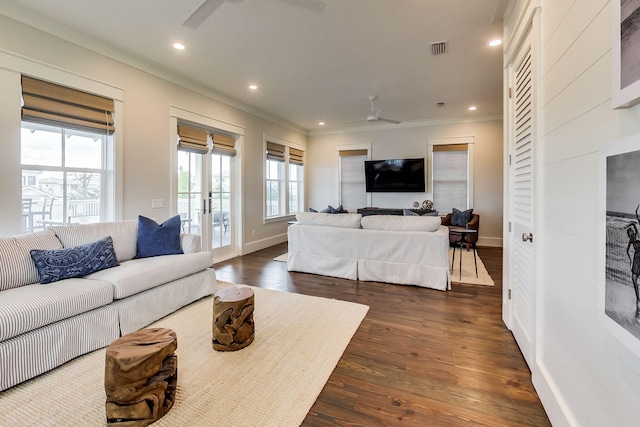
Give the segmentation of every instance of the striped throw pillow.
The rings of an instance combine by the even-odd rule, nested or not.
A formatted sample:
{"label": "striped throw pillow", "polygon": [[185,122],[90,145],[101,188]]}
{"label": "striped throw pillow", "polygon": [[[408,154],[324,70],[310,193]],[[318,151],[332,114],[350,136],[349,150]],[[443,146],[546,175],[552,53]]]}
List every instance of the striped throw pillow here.
{"label": "striped throw pillow", "polygon": [[53,231],[47,230],[16,236],[0,237],[0,291],[14,288],[39,282],[39,276],[35,264],[30,255],[30,250],[35,249],[51,250],[62,249],[62,245]]}

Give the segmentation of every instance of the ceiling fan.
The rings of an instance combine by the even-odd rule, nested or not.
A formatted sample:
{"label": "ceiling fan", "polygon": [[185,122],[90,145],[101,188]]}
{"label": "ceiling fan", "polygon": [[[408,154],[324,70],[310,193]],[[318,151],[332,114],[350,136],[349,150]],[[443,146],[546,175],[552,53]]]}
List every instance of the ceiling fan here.
{"label": "ceiling fan", "polygon": [[368,123],[375,122],[381,122],[395,124],[399,124],[402,122],[397,120],[380,117],[379,115],[381,111],[380,109],[374,107],[374,102],[378,97],[374,95],[367,97],[371,103],[371,113],[367,116],[365,120],[359,120],[352,122],[344,123],[347,124]]}
{"label": "ceiling fan", "polygon": [[[244,0],[206,0],[184,21],[182,25],[194,29],[196,29],[205,21],[225,2],[236,3],[243,1]],[[320,13],[324,11],[326,4],[321,0],[280,0],[282,2]]]}

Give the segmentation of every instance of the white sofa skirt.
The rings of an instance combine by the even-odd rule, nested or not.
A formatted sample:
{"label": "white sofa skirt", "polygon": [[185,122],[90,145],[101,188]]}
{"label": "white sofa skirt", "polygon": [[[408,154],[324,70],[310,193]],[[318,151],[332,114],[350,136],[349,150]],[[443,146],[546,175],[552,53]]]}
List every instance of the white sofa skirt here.
{"label": "white sofa skirt", "polygon": [[4,390],[63,364],[76,357],[107,346],[120,336],[117,308],[112,305],[107,305],[45,326],[22,334],[0,343],[0,391]]}
{"label": "white sofa skirt", "polygon": [[312,225],[295,224],[288,228],[288,270],[310,273],[356,280],[372,281],[420,286],[441,290],[450,289],[450,275],[448,256],[448,230],[445,226],[433,232],[352,229]]}

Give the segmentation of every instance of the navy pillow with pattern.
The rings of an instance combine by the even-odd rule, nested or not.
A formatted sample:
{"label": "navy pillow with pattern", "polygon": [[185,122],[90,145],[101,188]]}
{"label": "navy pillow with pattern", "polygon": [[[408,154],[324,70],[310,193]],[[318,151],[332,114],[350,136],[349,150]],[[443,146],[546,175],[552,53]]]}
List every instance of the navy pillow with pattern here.
{"label": "navy pillow with pattern", "polygon": [[111,235],[93,243],[57,250],[31,250],[30,254],[35,263],[39,276],[41,285],[54,282],[69,278],[83,277],[91,273],[119,265],[114,249]]}

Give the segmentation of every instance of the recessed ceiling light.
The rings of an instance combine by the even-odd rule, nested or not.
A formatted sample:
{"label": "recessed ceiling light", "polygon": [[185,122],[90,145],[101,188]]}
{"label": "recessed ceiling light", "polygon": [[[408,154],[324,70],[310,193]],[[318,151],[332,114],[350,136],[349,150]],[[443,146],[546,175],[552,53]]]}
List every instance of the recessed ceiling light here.
{"label": "recessed ceiling light", "polygon": [[251,90],[257,90],[258,88],[258,86],[254,84],[252,84],[247,87]]}
{"label": "recessed ceiling light", "polygon": [[323,126],[325,125],[325,122],[321,121],[318,123],[318,125]]}
{"label": "recessed ceiling light", "polygon": [[493,47],[498,46],[502,44],[502,40],[498,39],[494,39],[496,40],[492,40],[488,45]]}
{"label": "recessed ceiling light", "polygon": [[186,46],[181,43],[177,42],[172,44],[173,47],[178,50],[184,50]]}
{"label": "recessed ceiling light", "polygon": [[467,109],[470,111],[474,111],[477,110],[477,107],[475,106],[471,106]]}

